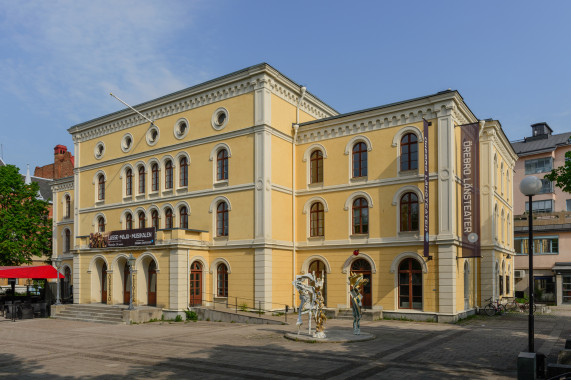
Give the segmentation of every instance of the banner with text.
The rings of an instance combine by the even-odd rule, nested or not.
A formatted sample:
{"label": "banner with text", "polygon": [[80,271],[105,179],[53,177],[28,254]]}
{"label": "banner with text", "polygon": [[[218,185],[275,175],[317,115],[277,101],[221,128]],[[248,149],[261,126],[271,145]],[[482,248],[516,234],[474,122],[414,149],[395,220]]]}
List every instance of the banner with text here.
{"label": "banner with text", "polygon": [[462,253],[461,257],[465,258],[470,257],[481,257],[480,241],[481,237],[480,230],[480,204],[479,161],[479,122],[463,125],[461,125],[461,185],[462,247]]}
{"label": "banner with text", "polygon": [[424,246],[423,253],[425,257],[430,256],[429,251],[429,156],[428,127],[432,124],[423,118],[424,127],[423,129],[424,147]]}
{"label": "banner with text", "polygon": [[111,231],[108,236],[108,247],[117,247],[140,246],[155,245],[155,228],[143,228],[141,229],[125,230],[115,231]]}

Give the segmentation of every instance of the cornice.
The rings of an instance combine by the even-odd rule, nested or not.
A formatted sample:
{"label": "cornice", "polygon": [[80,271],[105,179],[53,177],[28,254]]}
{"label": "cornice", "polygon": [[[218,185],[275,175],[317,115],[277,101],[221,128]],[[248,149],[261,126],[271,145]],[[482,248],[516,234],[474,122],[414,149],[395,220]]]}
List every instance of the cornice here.
{"label": "cornice", "polygon": [[513,148],[505,136],[505,134],[501,131],[501,127],[497,121],[487,121],[482,132],[480,137],[481,141],[491,141],[497,148],[500,152],[505,161],[509,163],[511,169],[513,170],[518,157]]}
{"label": "cornice", "polygon": [[[300,96],[300,86],[267,64],[262,64],[248,69],[206,82],[190,88],[134,106],[139,112],[160,125],[160,119],[169,116],[238,96],[253,92],[264,87],[296,107]],[[72,134],[74,142],[83,142],[149,122],[129,109],[125,109],[69,128],[68,132]],[[315,118],[321,118],[336,115],[337,112],[310,93],[306,93],[300,108]]]}
{"label": "cornice", "polygon": [[55,183],[51,185],[52,193],[55,192],[66,191],[73,190],[74,186],[73,177],[70,177],[70,179],[64,183],[63,182]]}
{"label": "cornice", "polygon": [[345,116],[341,115],[337,117],[300,126],[296,143],[303,144],[344,136],[348,136],[387,128],[403,126],[420,122],[424,119],[434,119],[449,112],[448,109],[452,108],[452,100],[449,92],[446,97],[435,96],[433,101],[422,99],[414,102],[402,103],[381,108],[377,108],[349,114]]}

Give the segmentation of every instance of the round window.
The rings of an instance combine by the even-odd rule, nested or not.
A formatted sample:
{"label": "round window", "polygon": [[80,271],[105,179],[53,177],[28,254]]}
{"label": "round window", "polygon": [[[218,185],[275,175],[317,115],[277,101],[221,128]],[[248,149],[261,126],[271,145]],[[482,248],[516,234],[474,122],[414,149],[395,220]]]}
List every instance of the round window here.
{"label": "round window", "polygon": [[148,144],[150,145],[154,145],[158,142],[160,135],[158,127],[154,125],[152,125],[147,132],[146,139]]}
{"label": "round window", "polygon": [[130,151],[133,145],[133,138],[131,134],[125,134],[123,138],[121,144],[121,149],[124,151],[122,152],[126,152]]}
{"label": "round window", "polygon": [[94,152],[95,157],[98,159],[102,158],[104,154],[105,150],[105,146],[103,142],[98,142],[95,147]]}
{"label": "round window", "polygon": [[189,130],[189,124],[187,120],[183,118],[177,121],[174,128],[174,132],[175,138],[180,139],[184,138],[187,134]]}
{"label": "round window", "polygon": [[212,117],[212,127],[217,130],[221,130],[222,129],[227,125],[229,117],[228,116],[228,111],[223,107],[217,109],[214,113]]}

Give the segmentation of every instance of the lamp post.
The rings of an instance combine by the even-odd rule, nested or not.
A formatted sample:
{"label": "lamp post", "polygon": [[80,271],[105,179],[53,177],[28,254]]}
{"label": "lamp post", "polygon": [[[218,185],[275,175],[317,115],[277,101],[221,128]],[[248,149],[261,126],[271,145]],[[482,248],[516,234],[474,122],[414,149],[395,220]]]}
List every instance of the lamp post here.
{"label": "lamp post", "polygon": [[529,212],[528,221],[529,219],[528,233],[529,231],[528,244],[529,270],[529,306],[528,329],[528,352],[533,353],[534,351],[534,316],[533,312],[534,304],[534,288],[533,265],[533,224],[532,201],[532,197],[540,192],[542,187],[542,183],[541,180],[534,176],[528,176],[521,181],[520,188],[521,193],[528,196]]}
{"label": "lamp post", "polygon": [[55,260],[55,261],[57,272],[56,280],[57,284],[57,288],[56,305],[61,305],[60,292],[60,269],[62,261],[62,258],[58,256]]}
{"label": "lamp post", "polygon": [[134,310],[133,301],[133,267],[135,263],[136,259],[133,255],[132,253],[131,253],[128,258],[129,271],[130,279],[130,297],[128,310]]}

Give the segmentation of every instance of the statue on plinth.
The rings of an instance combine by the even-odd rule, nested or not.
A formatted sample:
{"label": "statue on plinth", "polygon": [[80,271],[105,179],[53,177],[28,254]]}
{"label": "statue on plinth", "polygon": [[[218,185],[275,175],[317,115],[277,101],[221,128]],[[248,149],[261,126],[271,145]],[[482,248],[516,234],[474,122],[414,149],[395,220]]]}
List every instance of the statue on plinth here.
{"label": "statue on plinth", "polygon": [[[316,278],[315,273],[309,273],[311,274],[298,275],[293,282],[294,287],[299,291],[300,303],[298,310],[298,319],[296,323],[299,335],[302,323],[302,314],[308,314],[309,319],[308,324],[308,334],[318,338],[325,338],[326,336],[324,330],[326,320],[326,316],[323,310],[324,308],[324,300],[322,292],[324,282],[323,279]],[[311,320],[314,319],[316,324],[315,331],[312,335]]]}

